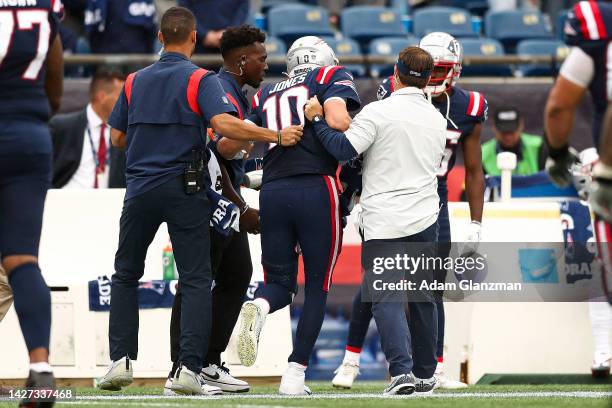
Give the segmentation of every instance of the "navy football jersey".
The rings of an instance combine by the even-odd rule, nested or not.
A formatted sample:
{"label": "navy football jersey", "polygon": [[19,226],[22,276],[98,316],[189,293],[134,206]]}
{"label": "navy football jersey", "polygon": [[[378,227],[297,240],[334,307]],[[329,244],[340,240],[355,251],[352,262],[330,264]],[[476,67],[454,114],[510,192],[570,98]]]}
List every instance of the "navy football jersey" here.
{"label": "navy football jersey", "polygon": [[[447,97],[442,97],[440,101],[436,100],[432,100],[433,105],[447,118],[447,137],[446,146],[443,159],[438,170],[438,178],[446,178],[449,172],[455,164],[456,158],[455,153],[458,145],[466,137],[471,134],[474,128],[477,124],[482,123],[486,120],[488,111],[488,104],[483,95],[478,92],[464,90],[454,85],[452,94],[450,97],[450,109],[447,117],[448,101]],[[384,99],[389,96],[393,91],[393,77],[389,76],[379,85],[377,96],[379,100]]]}
{"label": "navy football jersey", "polygon": [[570,11],[564,29],[566,44],[581,48],[593,61],[594,73],[593,78],[589,85],[589,90],[593,101],[594,109],[593,134],[595,143],[598,145],[602,119],[608,104],[612,99],[612,3],[589,1],[580,1]]}
{"label": "navy football jersey", "polygon": [[316,95],[321,104],[331,98],[341,98],[346,101],[348,110],[358,109],[361,103],[351,75],[344,67],[336,66],[319,67],[307,73],[294,76],[284,81],[263,86],[254,96],[253,113],[250,118],[256,124],[274,130],[279,130],[292,125],[305,125],[302,140],[294,147],[282,147],[272,144],[264,156],[263,183],[283,177],[306,174],[318,174],[335,176],[338,165],[337,160],[325,149],[316,136],[311,124],[305,122],[303,108],[308,99]]}
{"label": "navy football jersey", "polygon": [[0,1],[0,118],[11,118],[38,119],[46,122],[50,114],[50,108],[47,96],[44,88],[47,53],[59,29],[59,22],[64,9],[60,0],[14,0],[12,1]]}

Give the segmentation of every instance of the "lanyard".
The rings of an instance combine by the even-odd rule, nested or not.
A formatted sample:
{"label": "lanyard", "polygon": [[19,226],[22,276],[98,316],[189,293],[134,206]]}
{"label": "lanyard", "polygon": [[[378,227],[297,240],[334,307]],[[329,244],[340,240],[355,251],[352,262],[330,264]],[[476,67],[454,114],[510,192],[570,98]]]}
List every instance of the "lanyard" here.
{"label": "lanyard", "polygon": [[[88,138],[96,167],[97,170],[100,166],[100,164],[98,160],[98,153],[96,149],[95,150],[93,139],[91,133],[90,126],[88,123],[87,128],[87,132]],[[107,154],[105,160],[105,164],[108,164],[108,157],[110,150],[111,149],[107,149]]]}

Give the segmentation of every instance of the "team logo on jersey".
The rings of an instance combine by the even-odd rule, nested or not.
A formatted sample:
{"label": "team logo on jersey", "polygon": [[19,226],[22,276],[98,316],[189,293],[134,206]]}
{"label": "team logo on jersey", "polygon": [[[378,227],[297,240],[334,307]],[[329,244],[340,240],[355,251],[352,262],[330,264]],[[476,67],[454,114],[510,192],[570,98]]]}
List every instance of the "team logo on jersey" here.
{"label": "team logo on jersey", "polygon": [[351,80],[339,80],[341,81],[337,81],[333,84],[340,85],[350,87],[356,94],[357,92],[356,88],[354,84]]}
{"label": "team logo on jersey", "polygon": [[384,86],[382,85],[383,84],[379,85],[377,92],[377,99],[380,100],[384,99],[384,98],[387,94],[388,93]]}

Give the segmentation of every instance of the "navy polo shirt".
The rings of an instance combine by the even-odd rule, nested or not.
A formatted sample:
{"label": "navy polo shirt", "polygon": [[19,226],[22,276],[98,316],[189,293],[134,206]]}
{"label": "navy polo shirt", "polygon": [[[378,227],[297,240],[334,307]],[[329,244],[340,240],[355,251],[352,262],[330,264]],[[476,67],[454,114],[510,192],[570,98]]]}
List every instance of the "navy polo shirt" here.
{"label": "navy polo shirt", "polygon": [[[238,84],[233,75],[221,68],[218,74],[219,81],[225,92],[228,99],[234,106],[240,119],[245,119],[250,115],[251,109],[251,105],[246,93]],[[229,160],[222,159],[230,177],[233,186],[236,192],[240,193],[240,187],[243,181],[245,173],[244,165],[245,163],[244,159],[240,158],[241,159]],[[216,152],[216,140],[211,147]]]}
{"label": "navy polo shirt", "polygon": [[[227,113],[235,114],[235,108],[229,101],[215,74],[210,72],[203,76],[194,90],[195,100],[188,102],[188,88],[191,76],[198,68],[184,55],[168,52],[163,55],[159,61],[137,72],[132,82],[129,104],[125,86],[110,116],[109,124],[114,128],[127,134],[126,160],[126,200],[160,185],[183,172],[193,159],[193,150],[203,150],[207,142],[205,131],[213,117],[218,114]],[[195,113],[193,109],[196,104],[202,115]]]}

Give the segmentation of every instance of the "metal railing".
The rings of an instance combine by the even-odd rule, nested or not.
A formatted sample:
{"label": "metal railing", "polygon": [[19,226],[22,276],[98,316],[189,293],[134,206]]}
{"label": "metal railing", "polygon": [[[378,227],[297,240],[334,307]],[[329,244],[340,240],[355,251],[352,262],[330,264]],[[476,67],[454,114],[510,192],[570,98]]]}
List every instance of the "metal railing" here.
{"label": "metal railing", "polygon": [[[65,56],[64,60],[66,65],[116,65],[120,66],[137,65],[148,65],[160,59],[157,54],[74,54]],[[554,66],[560,65],[564,57],[553,55],[534,55],[530,56],[510,55],[503,56],[464,56],[463,66],[478,65],[498,65],[543,64]],[[396,63],[397,56],[347,56],[339,58],[342,65],[354,64],[362,64],[367,66],[376,64],[389,65]],[[194,55],[191,60],[199,66],[208,67],[218,67],[222,65],[222,59],[220,55]],[[267,60],[269,65],[285,65],[285,58],[281,56],[269,56]]]}

